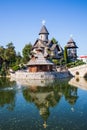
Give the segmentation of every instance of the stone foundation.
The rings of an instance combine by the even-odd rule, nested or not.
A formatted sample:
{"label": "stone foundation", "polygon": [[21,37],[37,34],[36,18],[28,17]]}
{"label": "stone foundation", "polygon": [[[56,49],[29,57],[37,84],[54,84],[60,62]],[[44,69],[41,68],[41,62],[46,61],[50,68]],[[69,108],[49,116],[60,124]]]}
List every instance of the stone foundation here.
{"label": "stone foundation", "polygon": [[63,72],[26,72],[22,71],[18,71],[14,73],[11,73],[10,75],[11,77],[17,79],[52,79],[61,78],[65,78],[70,76],[68,72],[69,71]]}

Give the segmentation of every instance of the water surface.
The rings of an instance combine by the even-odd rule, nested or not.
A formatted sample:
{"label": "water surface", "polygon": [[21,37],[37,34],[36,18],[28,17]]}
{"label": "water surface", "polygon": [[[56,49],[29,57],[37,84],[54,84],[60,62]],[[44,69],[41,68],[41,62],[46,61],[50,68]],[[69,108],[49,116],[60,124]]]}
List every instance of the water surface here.
{"label": "water surface", "polygon": [[[79,86],[73,87],[75,86],[75,82],[74,81],[74,86],[71,84],[69,79],[50,81],[40,81],[42,80],[36,81],[28,81],[24,80],[20,81],[10,81],[9,79],[5,79],[1,78],[0,81],[0,130],[45,130],[43,129],[50,130],[87,130],[87,89],[82,89],[84,88],[84,84],[83,84],[83,88],[80,87]],[[78,80],[76,80],[77,84]]]}

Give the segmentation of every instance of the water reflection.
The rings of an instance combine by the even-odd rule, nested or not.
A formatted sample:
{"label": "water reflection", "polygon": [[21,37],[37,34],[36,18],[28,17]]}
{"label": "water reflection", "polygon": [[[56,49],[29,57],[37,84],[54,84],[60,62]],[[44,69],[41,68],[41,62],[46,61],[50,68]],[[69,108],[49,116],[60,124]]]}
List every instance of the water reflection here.
{"label": "water reflection", "polygon": [[14,89],[12,89],[13,87],[16,83],[14,81],[10,82],[10,80],[6,78],[0,78],[0,107],[5,107],[9,110],[13,110],[15,106],[15,96],[16,92],[12,90]]}
{"label": "water reflection", "polygon": [[[36,86],[36,87],[38,86],[43,87],[48,86],[50,86],[48,85],[53,86],[54,80],[51,79],[50,81],[48,80],[34,80],[20,79],[16,79],[17,86],[18,85],[24,86],[27,87],[31,86],[30,87]],[[14,81],[13,77],[12,79],[11,77],[10,81]]]}
{"label": "water reflection", "polygon": [[69,84],[81,89],[86,90],[87,90],[87,79],[85,78],[81,78],[75,77],[73,78],[68,82]]}
{"label": "water reflection", "polygon": [[[68,84],[69,79],[61,80],[50,80],[52,81],[44,80],[33,80],[29,81],[23,80],[14,81],[7,79],[0,79],[0,108],[4,108],[14,113],[12,117],[8,113],[8,116],[10,116],[9,123],[9,124],[7,122],[7,126],[12,123],[14,124],[14,119],[16,120],[15,127],[13,127],[12,129],[20,130],[22,125],[24,125],[23,127],[24,129],[28,129],[29,125],[25,125],[30,123],[28,122],[30,121],[32,127],[33,125],[31,121],[33,119],[28,120],[31,112],[29,107],[27,104],[33,104],[36,106],[33,110],[35,111],[36,107],[39,111],[39,114],[41,118],[40,122],[42,127],[45,128],[46,128],[50,127],[48,121],[51,117],[51,108],[53,109],[59,105],[60,105],[59,103],[64,100],[68,104],[71,106],[72,106],[72,112],[73,110],[73,106],[76,104],[78,97],[78,88],[76,87],[74,87]],[[3,125],[0,127],[6,129],[6,124],[5,126],[3,121]],[[35,115],[37,118],[38,113]],[[1,116],[3,119],[4,121],[3,115]],[[18,119],[18,123],[17,125],[17,121]],[[23,122],[27,122],[25,124]],[[11,129],[11,128],[10,126],[9,130]],[[51,126],[55,127],[54,125]],[[67,107],[63,108],[66,109],[66,108]],[[14,110],[15,107],[15,112]],[[19,97],[19,101],[18,99]],[[62,111],[64,111],[63,109]],[[20,90],[22,91],[19,91]],[[7,118],[8,120],[8,117]]]}
{"label": "water reflection", "polygon": [[23,89],[23,95],[25,99],[27,102],[31,102],[35,104],[36,105],[43,120],[43,127],[46,128],[47,126],[46,122],[50,115],[50,108],[55,106],[58,105],[58,104],[63,96],[65,97],[65,99],[69,104],[74,105],[76,102],[78,98],[77,92],[77,88],[75,87],[73,87],[67,84],[68,83],[62,80],[63,81],[58,81],[56,80],[52,82],[52,86],[49,82],[48,86],[40,87],[42,86],[35,86],[35,83],[34,86],[30,86],[29,84],[29,88],[28,86],[24,91]]}

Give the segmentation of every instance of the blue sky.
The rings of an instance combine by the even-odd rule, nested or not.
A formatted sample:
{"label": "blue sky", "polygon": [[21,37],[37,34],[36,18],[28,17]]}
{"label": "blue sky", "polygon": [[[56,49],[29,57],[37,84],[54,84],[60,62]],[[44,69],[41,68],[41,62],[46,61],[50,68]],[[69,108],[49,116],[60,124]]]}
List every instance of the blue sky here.
{"label": "blue sky", "polygon": [[38,34],[42,26],[42,20],[45,20],[46,22],[46,26],[50,34],[49,37],[50,40],[53,37],[57,38],[56,39],[62,47],[64,47],[70,38],[71,33],[73,36],[74,41],[77,43],[78,49],[78,55],[87,55],[87,0],[0,0],[0,45],[2,45],[5,47],[8,43],[13,42],[14,46],[15,44],[16,50],[17,52],[21,52],[24,46],[30,42],[33,44],[38,37]]}

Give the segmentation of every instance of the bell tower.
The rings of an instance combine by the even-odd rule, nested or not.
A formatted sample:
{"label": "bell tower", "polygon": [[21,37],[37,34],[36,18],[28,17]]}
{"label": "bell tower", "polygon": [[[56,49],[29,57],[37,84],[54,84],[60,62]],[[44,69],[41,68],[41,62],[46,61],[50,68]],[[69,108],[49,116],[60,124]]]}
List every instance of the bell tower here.
{"label": "bell tower", "polygon": [[48,42],[48,37],[49,33],[45,25],[45,21],[42,21],[42,25],[43,25],[40,31],[39,35],[39,39],[43,41],[44,42]]}

